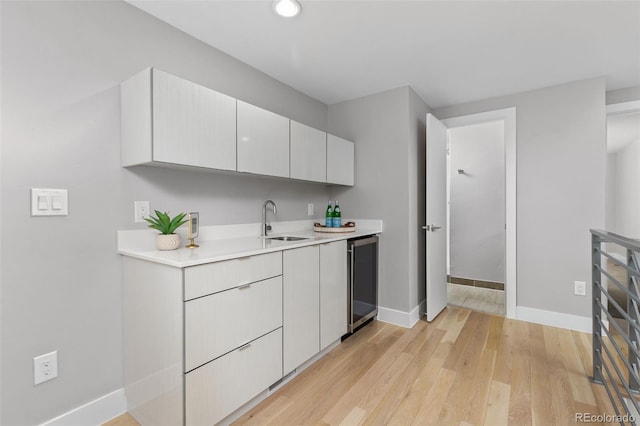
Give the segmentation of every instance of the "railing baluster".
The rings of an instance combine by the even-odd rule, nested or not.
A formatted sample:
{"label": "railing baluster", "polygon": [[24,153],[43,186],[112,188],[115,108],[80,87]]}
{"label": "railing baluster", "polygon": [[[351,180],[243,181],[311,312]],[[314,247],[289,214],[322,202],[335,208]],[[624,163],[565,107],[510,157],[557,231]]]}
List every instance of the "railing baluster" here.
{"label": "railing baluster", "polygon": [[[636,325],[638,322],[639,316],[637,306],[632,297],[627,297],[627,312]],[[628,355],[629,364],[636,370],[636,377],[637,375],[637,367],[639,360],[637,352],[629,348]],[[630,294],[632,294],[638,297],[638,290],[633,281],[633,276],[627,272],[627,288]],[[627,330],[630,341],[637,343],[639,337],[636,328],[628,324]],[[637,392],[640,390],[640,384],[629,371],[628,381],[630,389]],[[634,268],[634,259],[633,250],[627,248],[627,266]]]}
{"label": "railing baluster", "polygon": [[[620,418],[620,424],[626,424],[630,419],[632,424],[636,424],[632,418],[633,412],[640,410],[640,402],[638,398],[640,391],[640,267],[638,259],[640,252],[640,241],[603,231],[591,230],[592,267],[593,369],[592,381],[603,385],[615,411]],[[613,254],[603,250],[603,243],[607,243],[608,249],[612,243],[626,250],[626,258],[624,262]],[[610,269],[602,267],[603,259],[626,273],[626,280],[616,279],[617,273]],[[626,299],[626,304],[613,298],[612,291],[622,292]],[[605,289],[603,278],[610,284]]]}
{"label": "railing baluster", "polygon": [[600,317],[600,308],[601,292],[598,283],[601,282],[602,276],[600,267],[601,259],[599,252],[601,242],[598,236],[592,234],[592,313],[593,320],[592,333],[593,375],[591,378],[592,382],[603,384],[602,365],[602,355],[600,338],[602,333],[599,317]]}

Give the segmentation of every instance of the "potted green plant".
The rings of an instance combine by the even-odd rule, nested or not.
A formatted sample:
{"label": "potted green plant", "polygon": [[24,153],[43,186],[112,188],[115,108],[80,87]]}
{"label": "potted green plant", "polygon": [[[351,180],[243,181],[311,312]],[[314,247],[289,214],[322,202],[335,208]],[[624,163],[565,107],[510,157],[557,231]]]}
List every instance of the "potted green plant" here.
{"label": "potted green plant", "polygon": [[161,212],[155,209],[155,217],[143,218],[150,224],[149,227],[160,231],[160,233],[156,238],[156,245],[158,249],[164,251],[176,249],[181,245],[180,235],[175,233],[176,229],[188,221],[185,219],[186,213],[179,213],[172,219],[167,212]]}

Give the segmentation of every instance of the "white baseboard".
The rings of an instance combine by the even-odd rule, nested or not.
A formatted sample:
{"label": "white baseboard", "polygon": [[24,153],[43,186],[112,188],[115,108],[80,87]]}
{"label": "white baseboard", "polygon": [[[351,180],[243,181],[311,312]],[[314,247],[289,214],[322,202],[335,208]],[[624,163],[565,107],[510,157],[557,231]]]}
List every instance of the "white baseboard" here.
{"label": "white baseboard", "polygon": [[75,426],[100,425],[126,412],[127,410],[125,394],[123,389],[119,389],[61,415],[42,424],[41,426]]}
{"label": "white baseboard", "polygon": [[520,306],[516,306],[516,319],[529,322],[584,332],[591,333],[592,329],[592,318],[573,315]]}
{"label": "white baseboard", "polygon": [[420,319],[421,315],[425,310],[425,302],[423,301],[420,305],[416,306],[411,312],[406,312],[382,307],[378,307],[377,319],[380,321],[400,326],[406,328],[412,328]]}

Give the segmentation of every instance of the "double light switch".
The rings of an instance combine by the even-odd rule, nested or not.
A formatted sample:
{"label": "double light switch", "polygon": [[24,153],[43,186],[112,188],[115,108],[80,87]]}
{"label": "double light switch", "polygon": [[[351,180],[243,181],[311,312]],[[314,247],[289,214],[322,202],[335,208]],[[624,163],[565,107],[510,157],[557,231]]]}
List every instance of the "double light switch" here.
{"label": "double light switch", "polygon": [[47,189],[31,188],[31,216],[64,216],[68,215],[68,191],[63,189]]}

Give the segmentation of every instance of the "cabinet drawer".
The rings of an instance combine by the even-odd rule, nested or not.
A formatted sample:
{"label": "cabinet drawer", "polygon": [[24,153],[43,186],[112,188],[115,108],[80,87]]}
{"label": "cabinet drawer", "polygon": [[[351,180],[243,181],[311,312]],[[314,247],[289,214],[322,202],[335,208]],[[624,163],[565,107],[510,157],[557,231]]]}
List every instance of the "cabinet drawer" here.
{"label": "cabinet drawer", "polygon": [[186,302],[185,307],[185,373],[273,330],[282,326],[282,275],[262,281],[249,284]]}
{"label": "cabinet drawer", "polygon": [[249,283],[277,276],[282,274],[282,252],[264,254],[201,265],[186,268],[184,286],[185,301],[222,291]]}
{"label": "cabinet drawer", "polygon": [[280,328],[252,342],[249,346],[238,349],[203,366],[187,374],[185,380],[186,397],[185,401],[186,407],[185,424],[190,425],[213,425],[227,416],[271,385],[282,377],[282,329]]}

